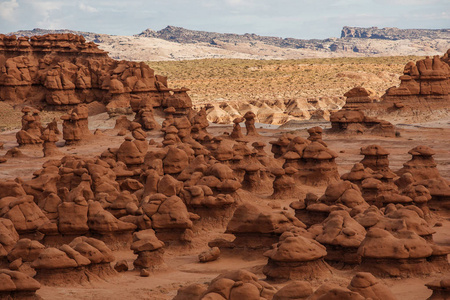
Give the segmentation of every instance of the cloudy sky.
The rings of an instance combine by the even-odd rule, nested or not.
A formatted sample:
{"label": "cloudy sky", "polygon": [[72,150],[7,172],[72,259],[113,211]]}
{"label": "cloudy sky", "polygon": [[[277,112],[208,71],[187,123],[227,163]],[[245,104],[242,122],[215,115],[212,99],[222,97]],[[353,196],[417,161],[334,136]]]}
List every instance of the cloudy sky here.
{"label": "cloudy sky", "polygon": [[450,0],[276,0],[162,0],[158,1],[96,0],[72,0],[68,1],[54,0],[0,0],[0,33],[37,28],[50,29],[68,29],[120,35],[130,35],[139,33],[148,28],[158,30],[170,25],[183,27],[188,29],[232,33],[255,33],[261,35],[301,38],[318,38],[339,37],[342,26],[372,27],[427,28],[435,29],[442,28],[450,28]]}

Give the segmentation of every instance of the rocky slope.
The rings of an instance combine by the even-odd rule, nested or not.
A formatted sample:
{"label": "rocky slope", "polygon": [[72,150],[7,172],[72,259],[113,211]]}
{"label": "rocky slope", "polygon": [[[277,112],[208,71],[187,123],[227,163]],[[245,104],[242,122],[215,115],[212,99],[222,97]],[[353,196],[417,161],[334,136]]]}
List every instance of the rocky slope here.
{"label": "rocky slope", "polygon": [[54,30],[36,29],[9,33],[19,36],[30,36],[51,33],[71,33],[83,35],[87,40],[97,43],[101,49],[109,52],[110,56],[116,59],[123,59],[139,61],[180,60],[210,58],[276,59],[293,59],[323,57],[349,57],[408,55],[437,55],[447,50],[450,42],[449,29],[435,30],[426,30],[418,29],[404,30],[393,28],[382,29],[372,28],[360,28],[344,27],[343,32],[344,37],[338,38],[304,40],[300,39],[262,36],[254,34],[232,34],[190,30],[179,27],[168,26],[158,31],[147,29],[134,36],[119,36],[67,30]]}
{"label": "rocky slope", "polygon": [[360,38],[396,40],[405,39],[418,39],[422,38],[435,39],[450,39],[450,29],[401,29],[394,27],[385,28],[371,27],[370,28],[352,27],[344,26],[341,32],[341,38]]}

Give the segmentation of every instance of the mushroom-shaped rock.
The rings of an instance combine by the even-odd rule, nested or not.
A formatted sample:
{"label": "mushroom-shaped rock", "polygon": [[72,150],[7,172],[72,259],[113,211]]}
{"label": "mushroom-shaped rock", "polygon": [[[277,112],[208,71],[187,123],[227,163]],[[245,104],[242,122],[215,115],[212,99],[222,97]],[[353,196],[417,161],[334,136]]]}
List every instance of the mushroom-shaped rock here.
{"label": "mushroom-shaped rock", "polygon": [[447,270],[449,269],[449,263],[434,258],[449,252],[450,249],[446,249],[432,245],[412,231],[402,230],[395,233],[391,233],[385,230],[376,228],[372,228],[367,232],[366,236],[357,252],[362,257],[361,270],[368,271],[377,276],[396,276],[419,275],[428,274],[432,272]]}
{"label": "mushroom-shaped rock", "polygon": [[255,123],[256,114],[251,111],[246,112],[243,117],[245,119],[245,123],[247,134],[245,135],[250,136],[259,136],[259,135],[256,130]]}
{"label": "mushroom-shaped rock", "polygon": [[407,152],[413,157],[409,161],[403,164],[403,168],[396,172],[400,176],[406,173],[411,173],[416,181],[431,179],[438,179],[442,178],[437,168],[436,167],[437,165],[432,156],[435,155],[435,151],[428,146],[420,145]]}
{"label": "mushroom-shaped rock", "polygon": [[309,231],[317,233],[316,240],[327,248],[327,255],[324,260],[335,262],[342,262],[348,264],[358,264],[360,259],[357,253],[358,248],[365,237],[366,231],[363,226],[362,226],[350,216],[348,212],[344,210],[338,210],[336,211],[332,211],[328,217],[322,224],[312,226]]}
{"label": "mushroom-shaped rock", "polygon": [[370,273],[364,272],[358,272],[352,279],[348,287],[348,289],[361,295],[367,299],[369,298],[375,300],[395,300],[397,299],[393,294],[388,288],[388,287],[381,282]]}
{"label": "mushroom-shaped rock", "polygon": [[365,156],[360,162],[365,168],[369,168],[374,171],[382,175],[382,178],[392,181],[395,176],[395,174],[390,170],[388,157],[390,153],[384,148],[378,145],[369,145],[360,149],[360,154]]}
{"label": "mushroom-shaped rock", "polygon": [[227,226],[226,233],[232,233],[235,237],[233,241],[218,239],[209,242],[210,247],[218,246],[221,252],[226,255],[230,253],[233,255],[238,254],[253,259],[258,256],[258,254],[262,255],[264,251],[270,248],[272,244],[276,243],[280,235],[287,230],[299,230],[304,232],[305,225],[295,217],[292,213],[285,211],[279,211],[273,210],[268,207],[258,206],[246,202],[237,208]]}
{"label": "mushroom-shaped rock", "polygon": [[295,175],[294,178],[305,184],[312,185],[328,184],[334,182],[340,178],[335,160],[337,156],[336,153],[317,141],[314,141],[304,147],[302,155],[298,165],[291,165],[299,170]]}
{"label": "mushroom-shaped rock", "polygon": [[329,267],[323,260],[327,253],[325,247],[314,240],[301,236],[291,236],[293,237],[288,237],[278,243],[274,248],[264,253],[265,256],[269,258],[267,265],[264,267],[263,272],[267,277],[268,279],[277,280],[288,280],[292,279],[299,280],[309,280],[317,278],[325,277],[331,274]]}
{"label": "mushroom-shaped rock", "polygon": [[31,277],[23,273],[6,269],[0,269],[0,298],[5,299],[42,299],[41,297],[35,294],[35,293],[41,286],[39,282]]}
{"label": "mushroom-shaped rock", "polygon": [[133,250],[135,254],[139,254],[137,258],[133,263],[136,269],[160,269],[164,266],[164,262],[163,257],[164,251],[162,248],[164,247],[164,243],[157,238],[154,231],[151,229],[141,231],[133,233],[133,242],[131,245],[131,250]]}
{"label": "mushroom-shaped rock", "polygon": [[444,277],[444,278],[432,281],[432,282],[426,284],[427,288],[433,291],[432,295],[426,300],[442,300],[449,299],[450,295],[450,278],[448,277]]}

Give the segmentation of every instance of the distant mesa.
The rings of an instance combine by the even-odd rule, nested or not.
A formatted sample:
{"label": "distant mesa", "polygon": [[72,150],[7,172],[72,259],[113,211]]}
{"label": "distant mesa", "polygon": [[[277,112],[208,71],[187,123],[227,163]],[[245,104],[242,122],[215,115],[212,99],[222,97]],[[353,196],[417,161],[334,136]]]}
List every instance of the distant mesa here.
{"label": "distant mesa", "polygon": [[446,39],[450,38],[450,29],[401,29],[394,27],[383,28],[373,27],[368,28],[356,27],[352,27],[344,26],[341,32],[341,38],[352,38],[375,39],[400,40],[401,39],[414,39],[427,38],[432,39],[441,38]]}

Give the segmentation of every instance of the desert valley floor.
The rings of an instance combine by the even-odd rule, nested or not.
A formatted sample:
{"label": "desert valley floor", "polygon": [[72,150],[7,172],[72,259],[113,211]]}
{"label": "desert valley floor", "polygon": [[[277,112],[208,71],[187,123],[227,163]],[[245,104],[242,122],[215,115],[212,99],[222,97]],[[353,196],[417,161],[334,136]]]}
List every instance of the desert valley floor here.
{"label": "desert valley floor", "polygon": [[[119,273],[113,277],[95,278],[85,283],[56,286],[42,286],[37,293],[45,299],[60,299],[68,297],[75,299],[172,299],[180,287],[195,283],[204,283],[210,281],[225,271],[247,269],[263,279],[262,269],[268,258],[244,259],[238,256],[221,257],[215,261],[206,263],[198,263],[198,254],[207,248],[208,241],[223,234],[224,228],[206,224],[194,231],[195,237],[191,246],[168,248],[165,254],[167,269],[153,273],[148,277],[140,277],[138,270]],[[354,164],[361,160],[360,148],[373,144],[380,145],[390,151],[389,162],[392,169],[397,170],[410,158],[408,151],[418,145],[428,145],[436,151],[435,159],[440,173],[446,179],[450,179],[450,119],[426,123],[397,125],[401,137],[355,136],[324,134],[323,139],[339,156],[336,160],[340,175],[348,172]],[[122,136],[117,135],[118,130],[114,130],[115,119],[104,113],[89,118],[90,129],[93,131],[99,128],[102,132],[84,144],[77,146],[60,148],[64,154],[88,157],[99,155],[109,147],[118,147],[123,140]],[[425,287],[426,283],[441,278],[443,274],[432,274],[434,275],[409,278],[381,279],[398,299],[421,300],[431,296],[431,291]],[[42,157],[41,147],[20,149],[25,156],[11,159],[1,165],[0,174],[1,179],[20,177],[26,179],[48,159]],[[238,196],[245,201],[253,201],[260,204],[289,209],[290,202],[305,195],[299,195],[294,198],[285,200],[276,200],[268,199],[269,194],[257,195],[241,190]],[[450,246],[450,224],[449,215],[440,215],[435,212],[434,216],[443,226],[435,227],[436,232],[433,236],[435,242],[440,245]],[[315,288],[326,282],[346,286],[356,271],[333,269],[332,277],[311,282]],[[247,139],[251,142],[257,140],[267,143],[279,137],[286,130],[265,128],[264,124],[256,124],[261,137]],[[15,135],[16,131],[1,132],[0,139],[5,142],[1,155],[17,145]],[[126,259],[131,267],[136,256],[130,250],[118,250],[113,252],[117,261]],[[296,129],[288,129],[292,133],[307,138],[306,128],[315,127],[314,121],[306,121]],[[207,131],[214,135],[219,135],[226,131],[231,131],[232,125],[211,125]],[[326,187],[317,187],[303,186],[302,193],[312,192],[322,195]],[[148,134],[148,139],[162,141],[162,133],[157,132]],[[276,284],[274,286],[281,287],[287,283]],[[265,151],[270,152],[269,145]]]}

